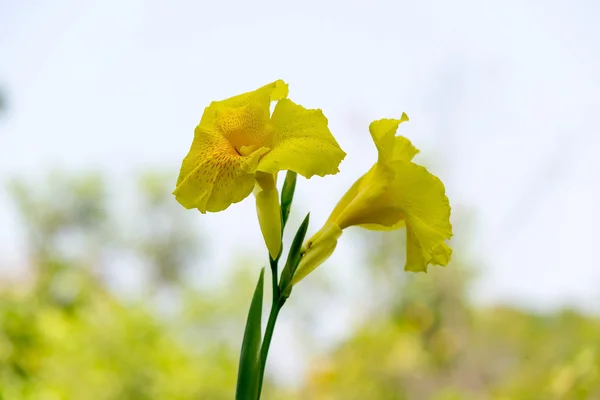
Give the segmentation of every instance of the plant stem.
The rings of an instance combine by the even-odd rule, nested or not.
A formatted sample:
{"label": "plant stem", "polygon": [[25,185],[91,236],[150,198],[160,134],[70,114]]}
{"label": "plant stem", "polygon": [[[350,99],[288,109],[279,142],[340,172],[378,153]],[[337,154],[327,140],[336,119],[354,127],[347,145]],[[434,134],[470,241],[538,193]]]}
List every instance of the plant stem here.
{"label": "plant stem", "polygon": [[271,310],[263,342],[261,349],[261,372],[259,376],[259,396],[260,394],[260,389],[262,386],[268,353],[276,322],[278,317],[279,312],[284,304],[285,300],[284,299],[274,304]]}
{"label": "plant stem", "polygon": [[272,304],[274,305],[280,294],[279,292],[278,277],[278,266],[279,256],[275,259],[271,259],[269,256],[271,270],[272,280]]}
{"label": "plant stem", "polygon": [[280,311],[284,304],[286,299],[280,296],[280,292],[277,280],[278,259],[274,260],[271,259],[270,262],[272,275],[273,291],[272,304],[260,353],[260,372],[258,382],[258,389],[257,400],[260,399],[266,365],[267,357],[276,322]]}
{"label": "plant stem", "polygon": [[[277,256],[274,260],[269,255],[272,279],[272,304],[262,344],[261,344],[259,365],[260,371],[258,379],[258,383],[257,400],[260,400],[268,353],[276,322],[280,311],[286,301],[286,297],[282,296],[279,284],[278,267],[278,262],[281,256],[282,248]],[[283,185],[280,204],[281,216],[281,237],[283,235],[290,211],[296,185],[296,173],[291,171],[287,171],[286,178]]]}

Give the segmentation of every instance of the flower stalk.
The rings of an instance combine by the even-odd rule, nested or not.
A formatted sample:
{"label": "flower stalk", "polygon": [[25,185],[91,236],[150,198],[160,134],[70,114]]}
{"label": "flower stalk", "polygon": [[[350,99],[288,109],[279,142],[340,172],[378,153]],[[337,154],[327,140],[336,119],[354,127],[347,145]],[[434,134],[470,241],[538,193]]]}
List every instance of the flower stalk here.
{"label": "flower stalk", "polygon": [[[249,373],[256,376],[256,389],[247,394],[243,393],[239,393],[239,384],[238,389],[237,398],[242,399],[259,400],[261,394],[268,355],[275,327],[279,314],[291,291],[290,282],[301,258],[301,247],[307,232],[309,220],[309,216],[307,215],[296,234],[290,248],[284,269],[282,270],[281,279],[279,279],[278,264],[282,253],[281,249],[275,258],[269,256],[272,281],[272,299],[271,308],[267,324],[260,348],[260,351],[256,365],[257,370]],[[288,219],[294,194],[296,183],[296,174],[293,172],[288,172],[283,187],[281,195],[281,226],[282,236]],[[256,324],[256,321],[252,321],[249,316],[246,329],[248,330],[248,324]],[[283,290],[289,287],[290,290]]]}
{"label": "flower stalk", "polygon": [[259,363],[260,371],[258,377],[258,387],[257,400],[260,399],[268,354],[272,338],[279,313],[284,304],[285,304],[286,298],[281,297],[279,287],[277,280],[278,272],[278,258],[275,260],[271,259],[272,286],[273,286],[272,302],[271,309],[260,351],[260,365]]}

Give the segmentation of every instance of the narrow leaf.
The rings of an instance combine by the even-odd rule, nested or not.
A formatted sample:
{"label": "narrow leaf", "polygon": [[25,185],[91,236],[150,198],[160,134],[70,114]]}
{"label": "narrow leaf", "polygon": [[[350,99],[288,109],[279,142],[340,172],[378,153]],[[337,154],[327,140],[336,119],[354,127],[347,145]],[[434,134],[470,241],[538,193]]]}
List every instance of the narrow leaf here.
{"label": "narrow leaf", "polygon": [[258,379],[260,372],[260,363],[261,325],[263,294],[264,268],[262,268],[260,275],[251,303],[247,319],[242,345],[239,363],[238,376],[236,392],[236,400],[256,400],[258,389]]}
{"label": "narrow leaf", "polygon": [[303,243],[307,232],[310,217],[310,213],[308,213],[298,230],[290,247],[287,260],[281,276],[280,289],[284,296],[288,297],[291,290],[285,291],[291,281],[302,256],[301,252]]}

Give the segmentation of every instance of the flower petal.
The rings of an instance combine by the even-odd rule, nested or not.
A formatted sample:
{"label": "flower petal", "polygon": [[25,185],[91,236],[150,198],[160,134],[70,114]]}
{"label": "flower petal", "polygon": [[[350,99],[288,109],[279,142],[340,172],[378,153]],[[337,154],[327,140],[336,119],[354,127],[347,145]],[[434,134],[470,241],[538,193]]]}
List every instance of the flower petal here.
{"label": "flower petal", "polygon": [[451,257],[452,253],[452,249],[444,243],[442,243],[435,248],[434,249],[432,255],[432,264],[436,265],[445,266],[450,262]]}
{"label": "flower petal", "polygon": [[424,252],[415,233],[411,227],[407,227],[407,251],[405,269],[406,271],[419,272],[427,271],[427,265],[430,264],[445,266],[449,263],[452,253],[452,249],[444,243],[441,243],[433,249],[431,253]]}
{"label": "flower petal", "polygon": [[195,130],[194,140],[188,154],[183,161],[176,187],[174,193],[178,202],[188,209],[197,208],[203,213],[207,211],[214,212],[223,210],[233,203],[241,201],[251,193],[254,186],[254,174],[260,156],[269,150],[265,148],[261,148],[246,156],[239,155],[229,142],[214,128],[199,126]]}
{"label": "flower petal", "polygon": [[402,228],[406,226],[406,224],[404,220],[399,220],[398,222],[393,225],[389,226],[387,226],[376,224],[367,223],[358,225],[359,226],[365,229],[377,231],[391,231],[396,230]]}
{"label": "flower petal", "polygon": [[242,107],[254,102],[258,103],[268,110],[271,101],[275,101],[287,97],[288,91],[288,85],[282,80],[277,80],[256,90],[235,96],[224,100],[212,102],[205,110],[199,125],[206,125],[214,122],[219,111],[228,108]]}
{"label": "flower petal", "polygon": [[399,124],[409,120],[408,116],[403,112],[400,119],[382,119],[372,122],[369,127],[372,138],[378,150],[378,162],[390,161],[394,158],[396,143],[395,135]]}
{"label": "flower petal", "polygon": [[423,167],[410,162],[397,161],[393,165],[396,174],[393,184],[390,189],[396,199],[396,205],[403,215],[407,228],[407,261],[405,269],[411,271],[426,271],[428,264],[446,265],[450,260],[451,249],[443,242],[452,237],[452,227],[450,221],[450,215],[451,209],[442,182]]}
{"label": "flower petal", "polygon": [[[379,155],[377,164],[366,174],[355,183],[339,202],[329,218],[330,221],[337,221],[342,227],[357,225],[367,229],[389,231],[404,227],[405,223],[395,204],[395,197],[388,192],[388,187],[395,178],[396,173],[393,172],[392,163],[396,161],[409,161],[419,152],[407,138],[395,134],[400,123],[409,120],[404,112],[400,119],[382,119],[371,123],[369,128],[373,139],[377,147]],[[343,213],[343,218],[339,216]]]}
{"label": "flower petal", "polygon": [[307,178],[317,175],[322,176],[339,172],[338,166],[346,155],[342,150],[328,128],[328,122],[321,110],[310,110],[298,105],[287,99],[281,99],[277,104],[272,115],[271,122],[275,129],[278,136],[269,153],[265,155],[259,163],[258,170],[269,173],[274,173],[281,170],[290,170],[298,173]]}
{"label": "flower petal", "polygon": [[245,155],[261,147],[271,147],[274,139],[274,130],[269,123],[270,112],[269,107],[258,101],[252,101],[246,105],[238,107],[224,107],[216,113],[215,125],[224,137],[229,141],[239,154]]}
{"label": "flower petal", "polygon": [[[394,170],[387,164],[383,164],[377,163],[360,179],[355,184],[343,198],[335,209],[330,220],[334,221],[343,229],[350,226],[365,225],[369,226],[373,224],[389,227],[396,226],[403,217],[402,213],[398,208],[395,193],[389,189],[394,180]],[[351,199],[353,192],[357,192],[355,196]]]}
{"label": "flower petal", "polygon": [[339,201],[332,212],[327,221],[328,222],[334,222],[339,224],[339,218],[342,213],[354,200],[359,194],[364,181],[369,179],[369,172],[357,180],[343,196]]}
{"label": "flower petal", "polygon": [[411,161],[414,157],[419,151],[408,139],[402,136],[395,136],[394,147],[392,158],[393,161]]}

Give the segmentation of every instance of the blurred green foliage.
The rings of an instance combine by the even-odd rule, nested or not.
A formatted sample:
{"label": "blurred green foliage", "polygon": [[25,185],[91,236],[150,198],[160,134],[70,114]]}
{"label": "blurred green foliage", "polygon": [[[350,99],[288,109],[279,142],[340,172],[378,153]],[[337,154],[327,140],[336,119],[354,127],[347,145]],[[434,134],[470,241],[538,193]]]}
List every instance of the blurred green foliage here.
{"label": "blurred green foliage", "polygon": [[[20,216],[29,254],[20,274],[0,279],[0,400],[109,399],[233,399],[238,356],[248,304],[260,266],[252,260],[232,271],[221,283],[195,284],[193,277],[205,277],[214,266],[205,265],[203,240],[191,221],[200,220],[179,207],[170,195],[170,179],[157,173],[142,176],[126,202],[117,201],[100,175],[72,176],[52,174],[42,182],[18,183],[9,188]],[[378,301],[371,301],[359,325],[330,351],[307,351],[308,373],[288,388],[272,380],[266,383],[264,399],[432,399],[436,400],[481,399],[600,399],[600,318],[567,310],[545,315],[505,307],[479,308],[468,297],[473,269],[459,259],[447,268],[434,268],[427,274],[406,274],[401,271],[402,255],[397,251],[402,234],[371,235],[364,240],[369,274],[365,283]],[[118,284],[132,267],[139,273]],[[291,304],[285,312],[291,318],[298,314]],[[309,324],[299,318],[294,323]]]}
{"label": "blurred green foliage", "polygon": [[502,306],[485,309],[479,309],[468,303],[463,295],[466,288],[462,273],[448,269],[440,269],[425,275],[410,276],[401,287],[395,307],[366,321],[346,342],[314,363],[301,398],[338,399],[434,399],[438,400],[463,399],[600,399],[600,319],[565,310],[551,315],[538,315]]}
{"label": "blurred green foliage", "polygon": [[[137,212],[122,209],[119,215],[111,214],[110,200],[105,183],[97,174],[80,177],[51,174],[44,183],[12,183],[10,190],[19,211],[30,254],[27,273],[15,280],[0,283],[0,399],[230,399],[233,394],[237,359],[232,349],[238,337],[215,334],[220,330],[244,327],[230,311],[232,301],[222,292],[208,295],[185,284],[184,272],[192,257],[198,258],[201,241],[178,208],[170,205],[171,196],[163,176],[150,174],[142,177],[136,189],[141,193],[138,203],[129,206]],[[117,296],[111,288],[111,282],[120,271],[110,273],[109,261],[118,256],[131,258],[136,255],[147,278],[142,283],[134,281],[128,284],[138,288],[138,296]],[[176,312],[162,312],[152,297],[175,286],[180,300]]]}

